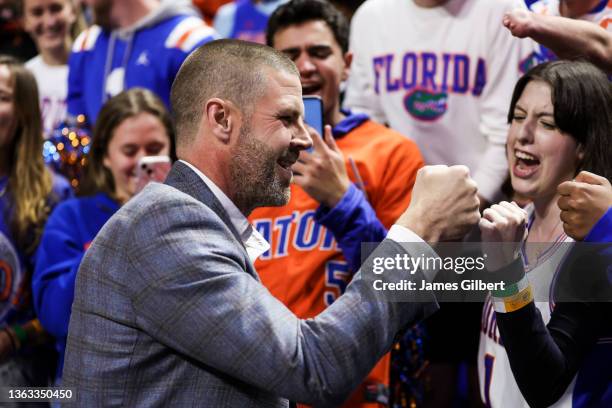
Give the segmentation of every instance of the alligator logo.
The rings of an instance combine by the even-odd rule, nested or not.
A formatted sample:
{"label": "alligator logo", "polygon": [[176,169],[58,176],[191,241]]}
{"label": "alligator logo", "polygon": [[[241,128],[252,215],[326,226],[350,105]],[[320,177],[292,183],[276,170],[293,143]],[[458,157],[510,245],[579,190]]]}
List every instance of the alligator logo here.
{"label": "alligator logo", "polygon": [[447,110],[447,102],[448,96],[446,92],[436,93],[426,90],[415,90],[407,94],[404,100],[404,105],[410,115],[419,120],[428,121],[432,121],[441,117]]}

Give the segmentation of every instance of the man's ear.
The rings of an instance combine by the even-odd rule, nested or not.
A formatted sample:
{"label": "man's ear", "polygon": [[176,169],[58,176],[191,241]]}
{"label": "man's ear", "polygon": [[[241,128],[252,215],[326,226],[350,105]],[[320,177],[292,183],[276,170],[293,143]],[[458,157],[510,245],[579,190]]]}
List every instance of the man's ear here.
{"label": "man's ear", "polygon": [[204,105],[203,119],[206,123],[206,127],[209,128],[213,136],[219,141],[224,144],[230,144],[231,136],[239,124],[238,112],[234,105],[230,101],[217,98],[210,98]]}
{"label": "man's ear", "polygon": [[349,51],[343,55],[345,66],[344,66],[341,78],[342,81],[346,81],[349,77],[350,69],[353,59],[353,53]]}

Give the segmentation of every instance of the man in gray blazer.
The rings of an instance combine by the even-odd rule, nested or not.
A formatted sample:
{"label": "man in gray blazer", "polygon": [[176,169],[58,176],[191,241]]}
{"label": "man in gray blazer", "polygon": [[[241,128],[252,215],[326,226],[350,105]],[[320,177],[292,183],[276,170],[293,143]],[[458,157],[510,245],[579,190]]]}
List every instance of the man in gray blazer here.
{"label": "man in gray blazer", "polygon": [[[321,406],[337,405],[342,402],[390,347],[396,333],[434,312],[438,308],[432,293],[422,293],[418,303],[387,303],[358,272],[344,294],[315,319],[299,320],[261,285],[251,262],[270,247],[244,218],[257,206],[282,205],[287,202],[292,173],[291,166],[312,142],[304,125],[299,74],[290,59],[266,46],[222,39],[201,47],[185,61],[172,87],[172,101],[177,127],[177,154],[181,160],[175,164],[165,184],[152,184],[122,207],[103,228],[84,257],[77,279],[62,383],[76,392],[72,403],[85,407],[108,406],[141,407],[159,406],[246,407],[287,407],[290,400]],[[479,218],[476,188],[465,167],[433,166],[420,170],[413,192],[412,203],[373,256],[392,256],[404,250],[395,242],[425,239],[430,242],[462,236]],[[430,279],[419,271],[414,275],[398,272],[394,279]]]}

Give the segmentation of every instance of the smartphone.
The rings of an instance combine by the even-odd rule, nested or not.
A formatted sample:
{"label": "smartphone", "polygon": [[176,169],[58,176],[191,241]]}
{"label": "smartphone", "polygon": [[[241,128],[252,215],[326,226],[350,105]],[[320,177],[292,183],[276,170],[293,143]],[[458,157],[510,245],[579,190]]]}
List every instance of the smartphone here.
{"label": "smartphone", "polygon": [[161,155],[163,156],[143,156],[138,162],[136,170],[136,186],[135,193],[140,192],[148,183],[153,181],[158,182],[164,182],[171,168],[171,162],[170,157]]}
{"label": "smartphone", "polygon": [[306,124],[312,127],[323,137],[324,135],[323,110],[323,106],[322,99],[317,96],[303,96],[304,112],[304,120]]}

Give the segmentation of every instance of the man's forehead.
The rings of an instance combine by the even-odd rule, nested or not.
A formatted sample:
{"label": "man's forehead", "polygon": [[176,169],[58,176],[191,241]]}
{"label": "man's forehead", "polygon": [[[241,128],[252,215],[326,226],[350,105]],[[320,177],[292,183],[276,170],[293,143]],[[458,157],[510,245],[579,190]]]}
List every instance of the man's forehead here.
{"label": "man's forehead", "polygon": [[274,98],[271,101],[275,102],[279,109],[301,109],[301,105],[302,89],[300,79],[297,73],[293,73],[282,70],[268,68],[263,72],[267,79],[266,84],[267,91],[265,93],[264,98]]}
{"label": "man's forehead", "polygon": [[301,84],[298,83],[300,87],[296,88],[295,86],[287,87],[281,87],[279,97],[275,101],[276,106],[278,111],[286,111],[289,113],[297,111],[301,112],[303,110],[302,99]]}
{"label": "man's forehead", "polygon": [[301,94],[301,87],[300,78],[296,67],[296,72],[289,72],[283,69],[276,69],[267,67],[264,71],[268,84],[274,87],[275,86],[283,89],[283,92],[287,92],[291,93],[293,88],[297,88]]}

